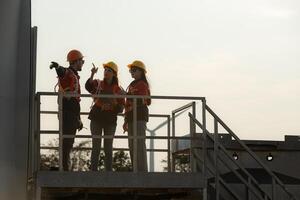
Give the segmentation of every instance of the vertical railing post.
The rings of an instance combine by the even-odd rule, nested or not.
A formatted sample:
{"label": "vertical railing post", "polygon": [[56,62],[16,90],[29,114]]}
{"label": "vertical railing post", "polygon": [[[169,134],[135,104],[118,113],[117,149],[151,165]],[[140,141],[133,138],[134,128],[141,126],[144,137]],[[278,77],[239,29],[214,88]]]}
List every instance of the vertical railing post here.
{"label": "vertical railing post", "polygon": [[167,128],[168,144],[168,161],[167,159],[168,165],[168,172],[171,172],[171,148],[170,150],[171,146],[170,134],[171,136],[170,129],[171,127],[170,126],[171,120],[169,115],[167,118],[168,123],[167,124]]}
{"label": "vertical railing post", "polygon": [[[151,150],[149,154],[149,170],[150,172],[154,172],[154,139],[152,138],[151,137],[149,147]],[[153,137],[155,137],[155,132],[151,131],[148,132],[150,132],[150,136]]]}
{"label": "vertical railing post", "polygon": [[40,122],[41,122],[40,118],[41,100],[40,95],[37,95],[37,99],[36,110],[37,115],[36,118],[37,116],[36,133],[35,131],[36,137],[35,135],[36,141],[36,153],[35,157],[36,155],[35,171],[38,171],[40,168],[40,155],[41,157],[40,150]]}
{"label": "vertical railing post", "polygon": [[[191,166],[191,168],[192,172],[196,172],[197,168],[197,164],[195,160],[195,150],[194,146],[195,148],[196,136],[196,125],[193,121],[193,119],[190,124],[191,126],[192,124],[192,131],[191,138],[192,136],[191,140],[193,141],[190,143],[194,145],[191,145],[191,152],[190,152],[192,157],[190,158],[194,161],[193,162]],[[196,118],[196,104],[194,100],[192,103],[192,113],[194,118]]]}
{"label": "vertical railing post", "polygon": [[[30,124],[29,131],[30,129],[28,140],[28,151],[27,174],[27,179],[29,180],[30,177],[33,177],[34,171],[34,154],[35,142],[34,140],[36,132],[35,125],[34,125],[36,122],[36,98],[37,97],[33,96],[32,101],[33,101],[30,105]],[[27,183],[28,185],[28,182]]]}
{"label": "vertical railing post", "polygon": [[137,100],[135,97],[133,100],[133,138],[134,136],[133,143],[133,171],[136,172],[138,171],[137,160],[138,157],[137,154],[138,149],[137,148],[138,141],[137,140]]}
{"label": "vertical railing post", "polygon": [[36,142],[37,128],[36,123],[37,125],[37,96],[34,97],[33,112],[33,122],[31,122],[33,130],[31,134],[31,144],[30,148],[31,150],[30,154],[31,158],[30,160],[31,170],[30,172],[32,176],[33,175],[36,169],[35,162],[36,164]]}
{"label": "vertical railing post", "polygon": [[204,181],[203,194],[203,200],[207,200],[208,197],[207,192],[208,192],[207,189],[207,140],[206,123],[206,101],[204,98],[202,101],[202,115],[203,133],[203,142],[202,146],[203,154],[203,177]]}
{"label": "vertical railing post", "polygon": [[195,166],[194,153],[194,146],[195,130],[195,124],[192,118],[191,117],[189,118],[190,124],[190,166],[191,172],[195,172],[196,170]]}
{"label": "vertical railing post", "polygon": [[215,172],[215,184],[216,196],[216,200],[219,200],[220,193],[219,176],[218,164],[219,148],[219,142],[218,127],[218,123],[216,119],[214,117],[214,156]]}
{"label": "vertical railing post", "polygon": [[[62,93],[58,93],[58,100],[59,122],[59,171],[63,171],[63,95]],[[69,161],[64,161],[67,162]]]}
{"label": "vertical railing post", "polygon": [[[174,151],[175,142],[176,140],[174,139],[175,135],[175,113],[172,113],[172,138],[173,136],[172,143],[172,151]],[[172,172],[175,172],[175,157],[173,153],[175,152],[172,152],[172,161],[171,159],[172,163]]]}
{"label": "vertical railing post", "polygon": [[[192,102],[192,113],[194,117],[195,119],[196,117],[196,103],[194,102]],[[196,128],[195,122],[194,125]]]}

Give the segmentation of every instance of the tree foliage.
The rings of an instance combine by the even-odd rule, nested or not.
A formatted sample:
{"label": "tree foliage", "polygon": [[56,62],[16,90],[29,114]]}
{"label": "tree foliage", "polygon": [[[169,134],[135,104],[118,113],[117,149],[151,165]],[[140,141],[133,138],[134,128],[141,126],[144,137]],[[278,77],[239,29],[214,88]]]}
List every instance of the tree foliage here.
{"label": "tree foliage", "polygon": [[[91,163],[90,159],[91,155],[91,151],[90,147],[92,142],[88,141],[83,141],[73,148],[70,155],[70,171],[89,171]],[[113,164],[112,162],[113,171],[131,171],[132,169],[129,154],[123,151],[115,151],[113,154]],[[41,170],[57,170],[59,166],[59,158],[58,151],[54,150],[50,150],[45,153],[41,154],[40,161],[40,166]],[[100,171],[104,171],[104,160],[105,156],[102,150],[100,153],[99,160],[98,168]],[[58,140],[55,140],[48,143],[48,146],[53,147],[58,147]]]}
{"label": "tree foliage", "polygon": [[[190,172],[190,160],[189,155],[185,154],[177,154],[173,156],[175,165],[175,171],[178,172]],[[166,167],[168,166],[164,167],[164,171],[168,171],[168,167]],[[167,163],[167,160],[162,160],[162,163]]]}

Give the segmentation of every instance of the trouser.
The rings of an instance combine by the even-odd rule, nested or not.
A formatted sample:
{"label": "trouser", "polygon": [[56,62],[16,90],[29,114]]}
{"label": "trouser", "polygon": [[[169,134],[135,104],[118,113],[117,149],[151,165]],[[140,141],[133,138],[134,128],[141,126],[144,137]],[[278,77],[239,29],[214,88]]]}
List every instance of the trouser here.
{"label": "trouser", "polygon": [[[116,124],[107,125],[103,125],[99,123],[99,122],[95,120],[91,120],[90,126],[91,134],[93,135],[102,136],[102,132],[104,132],[104,136],[114,136],[116,128]],[[92,138],[92,143],[91,164],[91,170],[96,171],[98,170],[99,162],[99,158],[101,146],[101,139]],[[105,156],[104,160],[105,170],[108,171],[112,171],[112,157],[113,139],[104,139],[104,150]]]}
{"label": "trouser", "polygon": [[[79,111],[80,109],[79,104],[78,102],[74,102],[77,103],[73,106],[70,106],[66,104],[64,105],[63,110],[63,135],[70,135],[75,136],[78,127],[80,116]],[[62,150],[63,156],[62,160],[63,164],[63,170],[68,172],[69,168],[70,155],[74,142],[74,138],[64,138],[63,141],[62,147],[64,148]],[[71,108],[73,108],[74,107],[73,111]]]}
{"label": "trouser", "polygon": [[[69,169],[69,165],[70,155],[74,142],[74,138],[65,138],[67,139],[63,139],[63,169],[64,171],[68,171]],[[72,130],[64,131],[63,134],[66,135],[75,135],[76,133],[76,129],[74,129]]]}
{"label": "trouser", "polygon": [[[131,161],[131,162],[133,166],[134,160],[134,153],[138,154],[137,155],[137,171],[142,172],[146,172],[148,171],[147,164],[147,156],[145,139],[137,139],[137,152],[133,152],[134,148],[134,141],[133,139],[129,139],[129,145]],[[138,122],[137,120],[137,136],[146,136],[146,121],[139,120]],[[129,136],[133,136],[133,124],[134,123],[130,122],[128,124],[128,134]]]}

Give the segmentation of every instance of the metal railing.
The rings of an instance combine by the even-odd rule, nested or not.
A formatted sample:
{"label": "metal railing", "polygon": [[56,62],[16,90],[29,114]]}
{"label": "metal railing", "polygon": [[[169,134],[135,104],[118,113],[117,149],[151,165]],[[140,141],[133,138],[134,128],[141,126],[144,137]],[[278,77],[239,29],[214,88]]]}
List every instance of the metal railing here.
{"label": "metal railing", "polygon": [[[190,121],[191,124],[194,124],[201,128],[203,132],[203,144],[201,148],[205,154],[202,159],[197,158],[204,163],[206,162],[207,150],[207,142],[206,138],[213,142],[214,166],[214,170],[208,168],[207,164],[203,165],[214,177],[216,195],[216,199],[219,200],[220,198],[220,189],[219,184],[222,183],[224,187],[224,180],[220,177],[219,170],[219,161],[229,169],[246,187],[247,191],[247,196],[243,199],[251,200],[251,193],[255,195],[258,199],[263,200],[276,200],[277,188],[277,184],[281,189],[288,197],[291,200],[296,200],[297,198],[291,193],[287,189],[283,183],[270,169],[267,165],[263,163],[259,157],[242,141],[239,138],[212,110],[208,105],[204,104],[204,112],[208,112],[213,117],[214,123],[214,132],[210,133],[207,129],[204,123],[200,123],[192,113],[189,113]],[[230,136],[234,138],[237,143],[242,147],[244,151],[248,153],[261,168],[270,176],[272,180],[271,187],[271,196],[269,193],[262,189],[258,182],[246,169],[241,163],[234,159],[223,145],[219,141],[219,135],[218,126],[219,124],[227,131]],[[235,168],[228,164],[228,161],[232,162],[237,168]],[[235,194],[232,196],[236,199],[241,199]],[[220,151],[225,155],[225,157],[220,155]],[[225,184],[225,189],[230,187]],[[238,168],[242,173],[238,172],[237,170]],[[245,174],[247,178],[244,178]],[[205,113],[202,114],[205,116]],[[202,172],[205,173],[206,171]]]}
{"label": "metal railing", "polygon": [[[175,121],[176,117],[176,114],[184,111],[190,108],[192,108],[192,112],[195,117],[196,115],[196,104],[195,102],[191,102],[178,108],[172,111],[172,136],[175,137],[176,133],[176,125]],[[194,170],[195,172],[195,168],[193,168],[194,164],[194,160],[193,159],[194,157],[192,151],[193,147],[192,144],[193,144],[191,139],[190,142],[190,164],[192,173]],[[175,171],[175,164],[173,164],[172,167],[172,171]],[[175,160],[175,157],[172,153],[172,160]],[[176,149],[174,147],[174,142],[173,145],[172,149]],[[193,137],[192,135],[189,136]]]}
{"label": "metal railing", "polygon": [[[59,170],[63,171],[62,162],[62,143],[64,138],[76,138],[119,139],[133,139],[134,143],[133,154],[133,172],[137,172],[137,139],[163,140],[167,140],[167,148],[154,148],[153,142],[147,150],[150,154],[156,152],[162,152],[167,153],[167,172],[175,172],[175,159],[172,152],[174,149],[170,142],[177,140],[190,140],[189,158],[190,172],[198,172],[197,163],[201,163],[201,169],[203,180],[203,186],[202,188],[204,200],[208,200],[208,180],[209,174],[213,175],[215,179],[214,184],[215,182],[216,199],[219,200],[221,195],[220,185],[236,199],[241,199],[239,195],[231,187],[220,175],[219,168],[219,163],[223,163],[229,170],[235,174],[247,188],[247,200],[252,199],[250,194],[254,194],[258,199],[265,200],[276,200],[277,185],[288,195],[290,199],[296,200],[296,197],[287,190],[282,182],[258,157],[252,150],[239,139],[236,135],[208,106],[204,97],[159,96],[120,95],[92,95],[86,94],[80,95],[83,98],[99,97],[104,98],[125,98],[133,100],[133,136],[123,135],[106,136],[84,135],[64,135],[62,131],[63,122],[62,119],[62,101],[64,97],[74,97],[79,95],[70,94],[62,94],[50,92],[38,92],[35,97],[35,127],[32,139],[34,144],[32,160],[31,162],[33,174],[39,171],[41,150],[48,149],[58,150],[59,157]],[[171,111],[171,113],[148,114],[150,118],[166,118],[167,132],[165,136],[148,135],[144,136],[138,136],[136,128],[137,120],[137,100],[146,98],[165,100],[186,100],[191,102]],[[244,149],[272,178],[272,190],[271,195],[260,187],[258,182],[246,169],[242,164],[233,159],[226,149],[219,141],[219,135],[218,126],[221,125]],[[192,113],[189,113],[189,120],[190,136],[177,136],[176,131],[176,117],[182,112],[188,109],[192,109]],[[40,126],[41,120],[41,114],[52,115],[59,115],[59,130],[41,130]],[[58,96],[59,107],[58,111],[53,111],[41,110],[41,96]],[[59,136],[59,147],[40,146],[41,134],[55,134]],[[213,142],[214,165],[210,166],[208,162],[208,140]],[[214,118],[214,132],[210,133],[207,129],[207,112]],[[202,105],[199,113],[201,117],[202,123],[196,119],[197,110],[196,107],[197,101],[200,101]],[[195,145],[197,140],[201,145],[202,152],[200,156],[197,152],[199,146]],[[230,165],[226,165],[228,161],[232,162],[237,168],[241,170],[242,174]],[[120,150],[128,151],[130,148],[113,148],[113,151]],[[196,131],[196,127],[202,129],[201,138]],[[78,150],[92,150],[88,147],[78,148]],[[81,112],[81,115],[88,115],[90,112]],[[243,178],[246,174],[247,179]],[[118,115],[123,117],[123,114]]]}
{"label": "metal railing", "polygon": [[[167,120],[167,132],[166,136],[156,136],[152,135],[148,136],[138,136],[136,128],[137,118],[137,99],[143,99],[147,98],[165,100],[183,100],[194,101],[190,104],[194,105],[193,109],[193,113],[196,113],[195,101],[200,101],[202,102],[206,99],[203,97],[192,97],[170,96],[150,96],[128,95],[95,95],[83,94],[79,96],[82,98],[115,98],[125,98],[133,100],[133,136],[123,135],[106,136],[106,135],[99,136],[93,135],[64,135],[62,129],[63,125],[62,116],[63,106],[62,102],[64,97],[75,97],[79,95],[73,94],[63,94],[51,92],[38,92],[35,97],[35,114],[36,112],[35,121],[35,130],[33,136],[34,152],[32,163],[32,173],[39,171],[41,150],[58,150],[59,170],[62,171],[63,169],[63,163],[62,159],[63,149],[62,147],[63,139],[68,138],[86,138],[90,139],[94,138],[101,139],[133,139],[134,143],[133,152],[134,159],[132,164],[133,168],[133,172],[137,172],[137,158],[136,160],[137,152],[137,139],[162,140],[167,140],[167,148],[148,148],[146,152],[150,152],[150,157],[152,152],[162,152],[167,153],[167,172],[172,172],[173,171],[171,167],[173,161],[171,151],[171,140],[179,139],[190,140],[194,139],[190,137],[184,137],[176,136],[175,133],[171,134],[171,116],[168,114],[149,114],[150,118],[156,117],[157,118],[163,118]],[[48,115],[59,115],[59,130],[41,130],[40,126],[41,122],[41,114]],[[49,96],[58,97],[58,111],[53,111],[41,110],[41,97],[46,97]],[[42,147],[40,143],[41,139],[41,135],[45,134],[50,135],[58,135],[59,141],[58,147],[43,146]],[[123,150],[128,152],[129,148],[114,148],[113,151]],[[88,115],[90,112],[81,112],[80,115]],[[91,150],[91,148],[82,148],[78,150]],[[124,116],[123,114],[119,114],[119,116]],[[151,144],[150,147],[154,147]]]}

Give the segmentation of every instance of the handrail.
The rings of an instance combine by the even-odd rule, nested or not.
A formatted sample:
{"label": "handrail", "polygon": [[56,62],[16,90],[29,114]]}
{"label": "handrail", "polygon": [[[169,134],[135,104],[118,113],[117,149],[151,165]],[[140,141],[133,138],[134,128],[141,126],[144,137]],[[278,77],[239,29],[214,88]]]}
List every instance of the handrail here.
{"label": "handrail", "polygon": [[253,159],[257,161],[258,165],[259,163],[261,167],[265,169],[268,174],[273,178],[275,179],[275,180],[282,189],[288,194],[290,198],[297,199],[293,194],[288,191],[280,179],[270,170],[268,166],[263,163],[258,157],[245,143],[241,141],[233,131],[217,116],[207,104],[206,106],[206,110],[222,125],[228,132],[247,152],[251,155]]}
{"label": "handrail", "polygon": [[[189,96],[166,96],[150,95],[152,96],[144,95],[118,95],[100,94],[95,95],[87,94],[79,94],[81,95],[75,94],[70,94],[66,93],[61,95],[68,97],[92,97],[111,98],[122,98],[139,99],[148,98],[155,99],[159,99],[178,100],[201,100],[201,101],[205,100],[205,97]],[[48,96],[56,96],[62,93],[52,92],[38,92],[35,94],[39,95]]]}
{"label": "handrail", "polygon": [[[247,176],[251,178],[254,183],[255,183],[259,190],[259,192],[261,192],[268,196],[268,198],[270,198],[265,191],[262,190],[259,185],[255,178],[249,173],[238,163],[230,156],[223,145],[219,143],[219,147],[220,146],[222,150],[225,154],[232,161],[240,168],[241,168],[244,173],[246,173]],[[233,171],[236,176],[238,176],[241,181],[250,188],[253,193],[259,198],[261,199],[262,197],[257,194],[249,184],[246,180],[244,180],[242,176],[241,176],[229,166],[228,166],[224,160],[222,160],[225,165]],[[196,124],[202,129],[203,129],[203,127],[201,123],[190,113],[189,112],[189,116],[193,121]],[[214,141],[213,137],[209,134],[207,134],[208,138]],[[207,130],[202,130],[208,133],[210,132],[206,129]],[[222,157],[217,156],[220,158]],[[263,198],[262,200],[264,200]]]}
{"label": "handrail", "polygon": [[[59,107],[58,111],[53,111],[41,110],[39,109],[37,112],[38,115],[45,114],[58,114],[60,117],[62,114],[62,101],[63,97],[87,97],[96,98],[94,97],[103,98],[124,98],[131,99],[135,102],[133,107],[135,111],[133,114],[133,124],[136,124],[136,120],[137,116],[136,113],[137,99],[144,99],[149,98],[153,99],[182,100],[193,100],[193,102],[188,104],[194,109],[195,103],[198,100],[205,101],[205,97],[181,96],[156,96],[134,95],[121,95],[99,94],[95,95],[87,94],[83,94],[79,95],[74,93],[69,93],[47,92],[36,92],[35,99],[37,103],[39,108],[41,103],[41,98],[49,96],[58,97],[59,103],[58,102]],[[64,138],[113,138],[123,139],[125,138],[129,139],[133,139],[134,144],[137,142],[137,139],[164,139],[168,140],[168,150],[167,148],[168,156],[168,167],[171,166],[170,159],[171,155],[170,151],[171,147],[170,142],[171,139],[176,139],[193,140],[197,138],[187,137],[184,138],[180,137],[172,137],[171,135],[163,136],[137,136],[135,129],[133,136],[114,136],[112,137],[108,136],[78,135],[64,135],[62,132],[62,117],[59,120],[59,130],[40,130],[38,127],[36,130],[37,135],[39,136],[42,134],[59,134],[59,149],[62,149],[62,142]],[[170,115],[162,114],[150,114],[149,117],[166,117],[169,122],[168,126],[170,126]],[[59,159],[60,170],[62,170],[62,160],[63,159]],[[80,112],[80,115],[88,115],[90,112]],[[59,157],[62,158],[62,151],[59,151]],[[124,114],[120,114],[117,116],[124,116]],[[136,145],[134,146],[134,150],[138,150],[135,147]],[[134,158],[133,160],[135,161],[138,159]],[[134,166],[136,163],[133,163]]]}
{"label": "handrail", "polygon": [[[63,138],[86,138],[103,139],[134,139],[134,136],[130,136],[114,135],[64,135]],[[189,140],[195,140],[200,138],[194,137],[187,137],[189,136],[184,137],[176,136],[175,137],[169,136],[171,137],[165,136],[136,136],[137,139],[172,139]],[[51,136],[53,134],[59,134],[58,131],[54,133],[52,132],[50,132]],[[47,132],[46,134],[48,134]]]}
{"label": "handrail", "polygon": [[[161,114],[149,114],[149,117],[163,117],[167,118],[171,115]],[[40,111],[40,114],[59,114],[59,112],[57,111]],[[89,115],[89,112],[80,112],[80,115]],[[124,116],[124,114],[122,113],[120,113],[116,116]]]}
{"label": "handrail", "polygon": [[195,104],[195,102],[191,102],[187,104],[176,109],[172,111],[172,114],[175,114],[179,112],[194,106]]}

